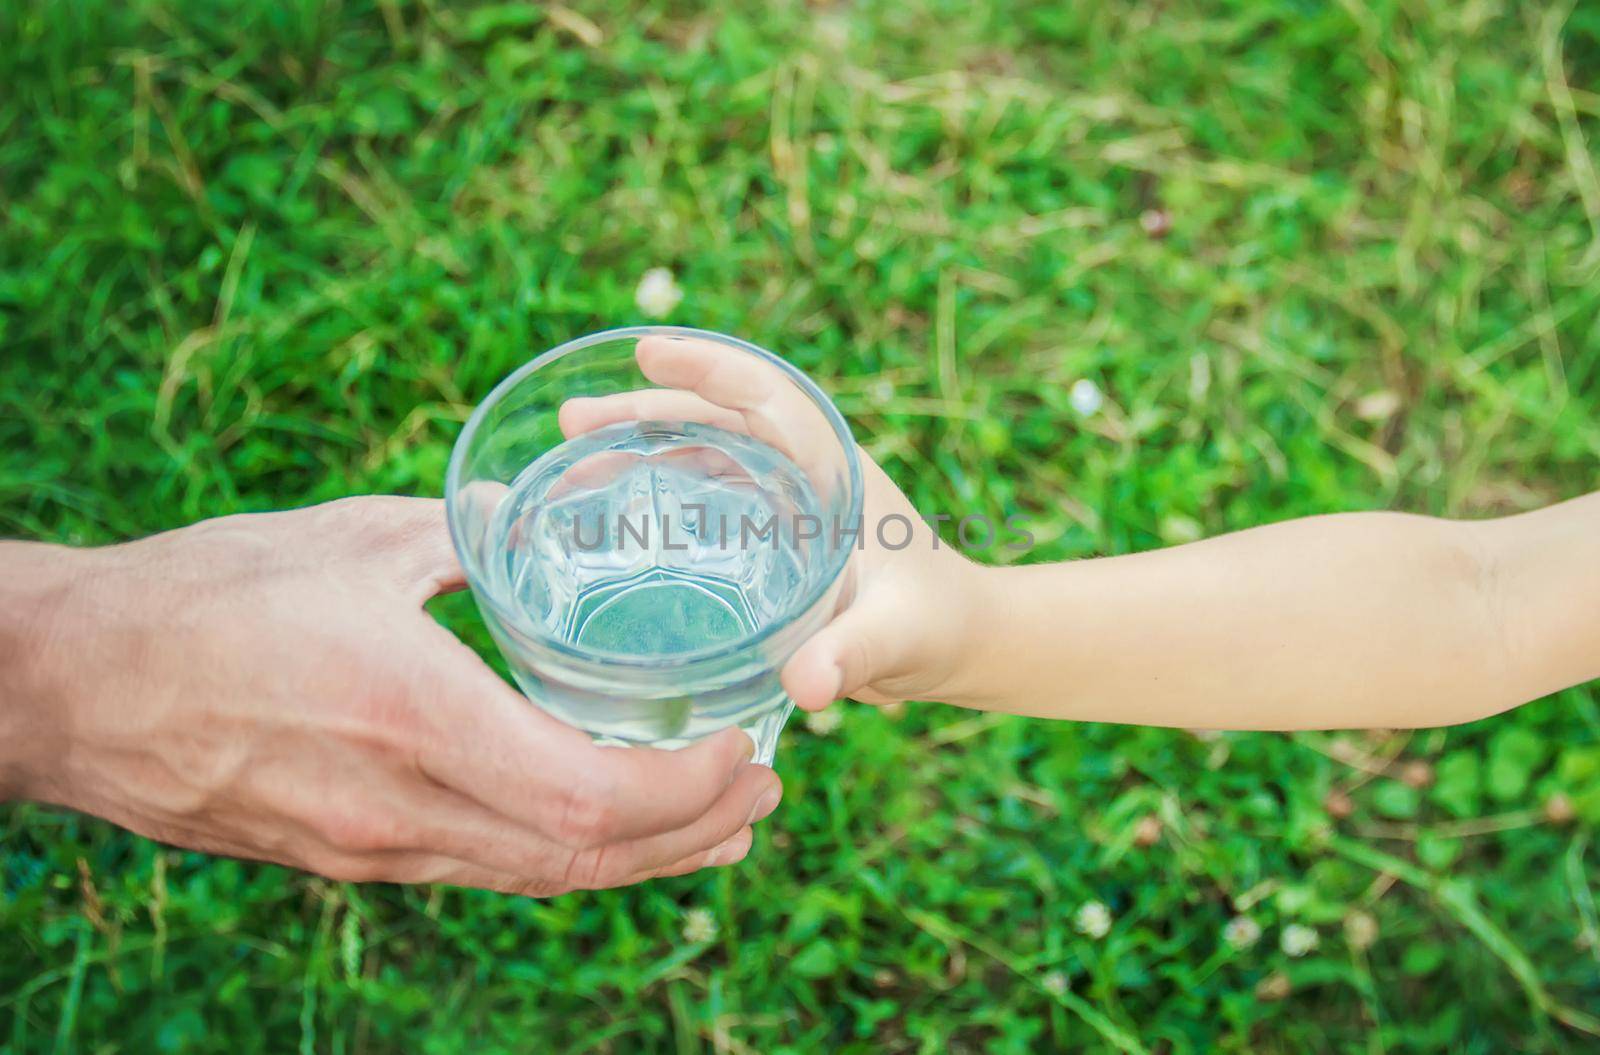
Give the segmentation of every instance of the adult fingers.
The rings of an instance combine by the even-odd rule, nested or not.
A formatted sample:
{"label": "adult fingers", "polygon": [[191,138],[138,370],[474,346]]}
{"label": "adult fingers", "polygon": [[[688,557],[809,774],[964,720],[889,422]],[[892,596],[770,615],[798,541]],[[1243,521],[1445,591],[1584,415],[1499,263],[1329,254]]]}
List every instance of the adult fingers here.
{"label": "adult fingers", "polygon": [[[515,877],[544,889],[604,889],[662,874],[689,861],[730,861],[740,833],[775,809],[782,789],[777,776],[767,768],[752,764],[706,815],[679,830],[582,851],[560,845],[445,789],[420,785],[397,772],[385,780],[367,780],[361,796],[367,800],[345,805],[332,832],[326,823],[314,835],[330,860],[419,861],[436,855],[475,868]],[[758,797],[754,810],[746,810],[747,791]]]}
{"label": "adult fingers", "polygon": [[[442,855],[411,855],[386,861],[353,863],[349,874],[362,877],[358,881],[385,881],[407,883],[438,883],[536,898],[555,896],[573,889],[559,881],[490,868]],[[728,866],[742,861],[748,855],[753,839],[752,829],[746,827],[717,847],[700,851],[661,867],[628,875],[605,885],[609,887],[629,886],[655,878],[686,875],[704,868]]]}
{"label": "adult fingers", "polygon": [[714,808],[686,827],[653,836],[575,852],[563,876],[572,886],[597,889],[623,884],[658,874],[675,863],[708,854],[737,838],[738,834],[774,811],[781,796],[781,783],[770,768],[752,765],[747,767]]}
{"label": "adult fingers", "polygon": [[[562,845],[446,789],[397,773],[362,794],[374,802],[357,810],[364,816],[387,819],[364,822],[377,841],[365,849],[395,849],[439,853],[475,866],[525,876],[548,877],[567,887],[601,888],[624,882],[631,876],[653,873],[677,861],[708,852],[733,839],[740,830],[771,814],[781,796],[781,784],[770,768],[748,765],[712,808],[686,827],[652,836],[580,850]],[[753,796],[756,806],[747,806]]]}
{"label": "adult fingers", "polygon": [[[732,728],[679,751],[600,748],[579,732],[545,715],[502,681],[478,657],[435,623],[429,631],[438,639],[428,691],[431,721],[425,743],[417,745],[418,764],[429,777],[564,845],[580,850],[677,829],[696,821],[715,805],[747,764],[754,750],[748,736]],[[740,785],[748,812],[762,789]]]}
{"label": "adult fingers", "polygon": [[188,834],[134,821],[130,827],[215,852],[271,857],[337,878],[358,881],[431,882],[435,877],[418,870],[418,862],[444,860],[519,879],[525,892],[610,887],[650,876],[688,859],[724,859],[713,851],[736,839],[740,830],[771,813],[779,798],[782,784],[767,767],[748,766],[706,814],[681,830],[590,849],[573,849],[502,816],[411,771],[357,751],[337,782],[303,773],[293,781],[294,769],[268,763],[249,774],[253,790],[275,807],[280,845],[251,847],[212,832]]}
{"label": "adult fingers", "polygon": [[685,875],[706,867],[717,867],[735,864],[745,859],[753,844],[753,828],[746,826],[718,846],[689,856],[658,869],[632,876],[623,885],[629,885],[649,879]]}

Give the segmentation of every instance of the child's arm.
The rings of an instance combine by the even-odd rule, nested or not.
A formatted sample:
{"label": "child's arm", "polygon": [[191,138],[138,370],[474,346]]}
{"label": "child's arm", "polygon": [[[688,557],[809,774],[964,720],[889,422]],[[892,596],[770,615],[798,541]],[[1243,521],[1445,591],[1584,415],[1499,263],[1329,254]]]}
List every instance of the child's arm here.
{"label": "child's arm", "polygon": [[[796,652],[783,670],[784,686],[801,707],[816,710],[845,695],[871,702],[916,698],[1045,717],[1203,728],[1267,729],[1424,726],[1469,721],[1600,675],[1600,493],[1526,515],[1473,523],[1387,513],[1331,515],[1281,523],[1175,548],[1106,559],[1006,568],[978,567],[944,544],[922,519],[947,510],[917,510],[863,451],[864,549],[851,560],[852,603]],[[813,407],[767,378],[758,362],[706,341],[645,338],[637,350],[644,376],[667,390],[570,401],[561,414],[569,435],[659,409],[755,433],[799,459],[828,429]],[[875,528],[888,517],[917,526],[910,544],[889,550]],[[741,395],[738,406],[719,404],[730,391]]]}
{"label": "child's arm", "polygon": [[1600,674],[1600,493],[1534,513],[1476,524],[1386,513],[1323,516],[1282,523],[1175,548],[1128,556],[1039,567],[984,569],[975,574],[973,648],[946,695],[966,705],[1031,715],[1169,726],[1256,729],[1443,725],[1481,718]]}

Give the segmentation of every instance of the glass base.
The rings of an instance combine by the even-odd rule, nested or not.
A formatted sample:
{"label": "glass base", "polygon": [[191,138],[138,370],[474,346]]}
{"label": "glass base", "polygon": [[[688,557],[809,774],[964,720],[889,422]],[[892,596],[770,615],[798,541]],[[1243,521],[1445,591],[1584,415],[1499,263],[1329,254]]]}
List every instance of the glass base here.
{"label": "glass base", "polygon": [[[795,705],[786,696],[779,707],[769,710],[738,726],[750,739],[754,747],[752,762],[772,767],[781,732]],[[667,750],[677,750],[687,747],[703,738],[665,738],[646,741],[634,741],[611,735],[585,730],[597,745],[609,747],[648,747]]]}

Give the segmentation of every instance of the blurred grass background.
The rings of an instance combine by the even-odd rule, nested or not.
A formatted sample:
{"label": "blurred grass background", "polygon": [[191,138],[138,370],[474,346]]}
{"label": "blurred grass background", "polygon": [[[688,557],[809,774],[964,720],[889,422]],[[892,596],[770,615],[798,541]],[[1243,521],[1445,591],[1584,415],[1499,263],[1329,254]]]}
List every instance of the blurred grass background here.
{"label": "blurred grass background", "polygon": [[[1135,550],[1310,512],[1383,507],[1475,518],[1591,491],[1600,475],[1600,7],[1502,0],[1166,0],[696,5],[665,0],[557,5],[378,0],[0,2],[0,534],[94,544],[214,516],[376,490],[437,495],[449,446],[472,404],[517,363],[568,336],[639,319],[633,291],[647,268],[671,267],[685,294],[670,320],[738,333],[782,352],[833,392],[863,443],[924,508],[1024,515],[1044,560]],[[90,820],[23,805],[0,810],[0,1052],[821,1051],[1581,1051],[1599,1044],[1600,699],[1591,685],[1471,728],[1406,734],[1217,737],[848,706],[837,729],[794,722],[779,754],[788,797],[740,869],[540,903],[447,889],[361,888],[160,848]],[[453,598],[437,614],[485,648],[471,603]],[[1313,927],[1318,948],[1293,958],[1280,947],[1287,927]],[[1068,395],[1085,378],[1106,396],[1088,415]],[[1241,949],[1223,931],[1237,916],[1263,932]]]}

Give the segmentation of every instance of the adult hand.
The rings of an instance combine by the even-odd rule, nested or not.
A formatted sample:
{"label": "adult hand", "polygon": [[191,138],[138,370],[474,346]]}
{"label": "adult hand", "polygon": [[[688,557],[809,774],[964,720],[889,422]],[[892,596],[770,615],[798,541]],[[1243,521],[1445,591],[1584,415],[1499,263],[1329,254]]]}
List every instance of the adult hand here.
{"label": "adult hand", "polygon": [[428,597],[461,585],[440,501],[368,496],[287,512],[223,517],[125,545],[85,551],[22,542],[0,544],[0,793],[66,805],[180,847],[278,862],[347,881],[442,882],[537,896],[620,885],[741,860],[750,846],[751,824],[775,809],[782,787],[770,768],[749,764],[750,739],[733,729],[679,752],[605,749],[537,710],[421,609]]}
{"label": "adult hand", "polygon": [[[921,698],[960,703],[979,692],[964,683],[973,665],[968,660],[981,569],[940,540],[886,473],[858,446],[864,491],[860,546],[848,566],[849,587],[833,620],[801,647],[782,670],[784,688],[800,707],[817,711],[844,695],[874,704]],[[831,427],[816,406],[774,366],[723,344],[702,339],[652,336],[639,340],[635,357],[644,376],[660,388],[568,400],[559,412],[562,431],[570,437],[625,420],[692,421],[750,435],[784,453],[819,487],[832,477],[825,453],[835,443]]]}

